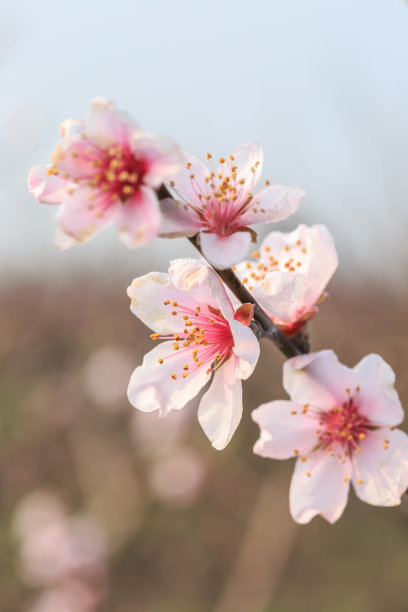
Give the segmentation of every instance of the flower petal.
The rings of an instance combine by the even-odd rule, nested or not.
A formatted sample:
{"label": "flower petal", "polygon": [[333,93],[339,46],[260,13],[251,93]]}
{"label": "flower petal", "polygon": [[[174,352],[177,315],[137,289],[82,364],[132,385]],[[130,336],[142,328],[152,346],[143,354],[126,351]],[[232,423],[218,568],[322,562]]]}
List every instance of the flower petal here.
{"label": "flower petal", "polygon": [[114,104],[104,98],[100,97],[94,99],[91,103],[88,116],[85,122],[85,128],[87,136],[98,145],[104,149],[112,144],[127,145],[132,134],[140,131],[138,124],[126,113],[115,108]]}
{"label": "flower petal", "polygon": [[132,197],[128,199],[123,203],[118,202],[116,209],[116,214],[115,218],[119,226],[120,236],[121,240],[130,248],[141,247],[157,236],[161,221],[161,217],[156,194],[150,187],[141,186]]}
{"label": "flower petal", "polygon": [[177,172],[183,161],[181,151],[177,145],[172,141],[164,137],[146,133],[135,133],[130,140],[130,145],[132,150],[136,157],[144,162],[146,166],[146,171],[143,178],[144,182],[151,187],[157,188],[170,176]]}
{"label": "flower petal", "polygon": [[68,182],[53,174],[49,175],[48,172],[51,167],[50,165],[39,165],[32,168],[29,173],[28,180],[28,187],[29,191],[39,202],[47,204],[61,204],[68,194],[68,189],[76,189],[75,185]]}
{"label": "flower petal", "polygon": [[217,274],[205,263],[197,260],[185,258],[172,261],[169,268],[169,274],[171,281],[175,287],[186,292],[191,292],[198,304],[207,304],[220,310],[223,316],[228,319],[233,319],[235,312],[222,283]]}
{"label": "flower petal", "polygon": [[296,187],[288,187],[280,185],[274,185],[266,188],[254,196],[250,206],[244,214],[241,219],[242,224],[245,225],[274,222],[283,220],[290,216],[297,211],[306,192]]}
{"label": "flower petal", "polygon": [[204,232],[200,232],[200,244],[203,254],[213,266],[219,269],[225,269],[230,267],[240,261],[246,255],[251,243],[251,234],[247,231],[239,231],[227,236],[221,236],[216,234]]}
{"label": "flower petal", "polygon": [[386,425],[396,425],[402,422],[404,418],[404,412],[396,390],[394,389],[395,375],[391,367],[378,354],[371,354],[366,356],[356,365],[354,369],[359,380],[359,385],[360,389],[358,401],[359,411],[374,423]]}
{"label": "flower petal", "polygon": [[80,187],[66,198],[57,213],[57,219],[59,224],[65,233],[73,237],[80,242],[84,242],[88,240],[101,228],[111,221],[114,213],[114,208],[111,204],[108,196],[88,187]]}
{"label": "flower petal", "polygon": [[182,166],[177,173],[173,174],[166,185],[175,193],[177,197],[180,197],[187,202],[197,204],[201,209],[201,201],[197,194],[199,194],[203,197],[209,193],[205,179],[210,175],[210,170],[201,160],[190,154],[182,151]]}
{"label": "flower petal", "polygon": [[259,439],[255,444],[253,452],[261,456],[276,459],[286,459],[298,455],[305,455],[313,449],[317,442],[316,429],[318,425],[316,418],[309,413],[304,413],[302,405],[286,400],[278,400],[261,405],[251,413],[251,417],[259,426],[261,430]]}
{"label": "flower petal", "polygon": [[283,385],[293,401],[304,404],[308,403],[323,410],[329,410],[342,404],[348,397],[347,389],[355,389],[358,384],[355,372],[339,362],[334,352],[330,350],[324,350],[319,352],[302,355],[292,358],[285,362],[283,368]]}
{"label": "flower petal", "polygon": [[[279,268],[268,273],[263,281],[254,282],[254,297],[258,293],[262,295],[264,306],[272,316],[288,323],[293,323],[304,313],[309,311],[317,302],[338,265],[338,259],[333,239],[327,228],[321,224],[310,227],[300,224],[295,231],[289,233],[271,232],[264,240],[259,250],[260,254],[259,263],[264,269],[269,269],[271,265],[270,257],[279,262]],[[239,272],[240,276],[248,271],[240,265]]]}
{"label": "flower petal", "polygon": [[[202,303],[197,301],[193,292],[180,290],[174,286],[168,273],[151,272],[141,277],[134,279],[132,283],[128,288],[127,292],[131,300],[131,311],[145,324],[153,330],[162,334],[174,333],[176,324],[174,315],[172,315],[173,308],[171,303],[176,302],[194,310],[199,305]],[[170,301],[168,305],[163,304],[166,300]]]}
{"label": "flower petal", "polygon": [[238,357],[237,370],[237,377],[241,379],[247,379],[252,373],[257,363],[260,352],[260,348],[258,340],[250,327],[245,325],[239,321],[229,319],[228,321],[234,341],[233,353]]}
{"label": "flower petal", "polygon": [[327,228],[323,225],[315,225],[308,227],[301,224],[293,234],[292,240],[295,244],[300,240],[302,243],[302,249],[305,249],[309,258],[308,266],[306,267],[307,279],[307,286],[303,300],[303,310],[306,311],[313,307],[320,297],[338,265],[338,258],[333,237]]}
{"label": "flower petal", "polygon": [[64,231],[62,227],[58,226],[55,234],[54,243],[57,248],[61,250],[64,250],[73,246],[77,244],[78,240]]}
{"label": "flower petal", "polygon": [[80,179],[83,180],[92,180],[96,173],[96,165],[103,161],[104,151],[93,141],[83,137],[81,133],[72,133],[69,137],[63,139],[59,142],[51,155],[51,159],[54,166],[62,176],[68,180]]}
{"label": "flower petal", "polygon": [[[268,273],[263,281],[255,283],[251,292],[262,308],[277,322],[283,324],[289,324],[296,321],[303,312],[304,297],[308,287],[308,280],[306,274],[278,271]],[[239,275],[242,275],[241,268]],[[248,277],[245,274],[243,278]]]}
{"label": "flower petal", "polygon": [[60,126],[60,131],[62,138],[69,138],[75,135],[79,134],[83,134],[85,129],[85,125],[83,121],[78,120],[74,118],[70,118],[62,122]]}
{"label": "flower petal", "polygon": [[[262,173],[263,163],[263,151],[261,146],[257,143],[245,143],[240,145],[233,151],[232,155],[233,159],[228,159],[225,164],[227,166],[228,174],[232,172],[232,167],[237,166],[236,175],[237,184],[241,180],[245,180],[245,191],[251,192],[257,183]],[[223,164],[217,168],[217,174],[224,171]]]}
{"label": "flower petal", "polygon": [[[142,365],[135,369],[131,377],[128,388],[128,397],[131,404],[140,410],[147,412],[159,410],[160,416],[165,416],[170,410],[183,408],[186,403],[194,397],[210,378],[210,375],[206,373],[206,368],[197,368],[193,371],[195,366],[190,353],[174,352],[172,341],[167,341],[162,343],[145,355]],[[183,366],[187,363],[190,367],[190,374],[183,379]],[[176,374],[176,379],[172,380],[172,374]],[[163,363],[159,363],[158,359],[163,359]]]}
{"label": "flower petal", "polygon": [[[362,500],[372,505],[385,506],[392,506],[400,504],[400,498],[407,489],[408,485],[408,436],[400,430],[391,431],[387,428],[382,428],[374,432],[370,433],[365,441],[361,446],[362,450],[355,458],[356,467],[353,471],[353,485],[357,496]],[[388,448],[384,449],[384,437],[388,442]]]}
{"label": "flower petal", "polygon": [[201,400],[198,412],[198,419],[205,433],[212,443],[213,447],[221,451],[230,441],[242,417],[242,384],[240,380],[236,378],[236,360],[232,356],[228,361],[223,364],[215,373],[212,383],[208,391],[204,395]]}
{"label": "flower petal", "polygon": [[202,225],[196,213],[189,207],[178,202],[172,198],[167,198],[159,201],[162,218],[160,230],[160,235],[164,237],[171,238],[186,236],[192,236],[199,232]]}
{"label": "flower petal", "polygon": [[306,461],[297,460],[291,482],[289,495],[290,509],[293,519],[297,522],[303,524],[310,522],[313,517],[319,514],[329,522],[334,523],[342,514],[347,502],[349,490],[350,467],[349,460],[342,463],[335,457],[328,454],[316,453],[315,457],[308,457]]}

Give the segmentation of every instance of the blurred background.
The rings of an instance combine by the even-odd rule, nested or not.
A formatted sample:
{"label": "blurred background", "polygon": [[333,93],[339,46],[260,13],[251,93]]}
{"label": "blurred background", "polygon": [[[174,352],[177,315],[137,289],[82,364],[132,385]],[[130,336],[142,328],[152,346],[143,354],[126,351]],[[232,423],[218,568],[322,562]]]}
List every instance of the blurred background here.
{"label": "blurred background", "polygon": [[300,223],[324,223],[333,231],[341,265],[329,287],[330,297],[312,323],[312,349],[334,348],[341,361],[351,366],[369,352],[381,353],[396,372],[400,398],[408,407],[407,286],[408,154],[408,4],[402,0],[302,0],[208,1],[204,3],[127,0],[71,2],[4,0],[0,5],[0,205],[2,215],[0,249],[0,435],[0,610],[6,612],[296,612],[314,610],[373,612],[406,612],[408,553],[408,499],[394,509],[373,508],[351,499],[343,517],[333,528],[318,517],[308,526],[295,526],[288,513],[288,492],[292,463],[269,462],[251,454],[258,432],[248,415],[261,402],[284,397],[281,382],[282,357],[264,340],[259,365],[244,387],[245,417],[228,448],[221,452],[213,450],[196,422],[197,401],[163,420],[131,410],[125,395],[129,375],[152,345],[147,331],[129,311],[126,289],[132,278],[153,269],[166,270],[169,259],[194,254],[186,240],[154,241],[142,250],[128,252],[112,227],[89,243],[61,253],[53,247],[54,209],[37,203],[25,190],[29,167],[47,161],[59,137],[59,124],[68,117],[84,118],[91,98],[102,94],[135,117],[146,130],[168,135],[191,153],[225,155],[242,142],[259,141],[265,150],[264,179],[304,188],[308,193],[299,212],[276,229],[292,230]]}

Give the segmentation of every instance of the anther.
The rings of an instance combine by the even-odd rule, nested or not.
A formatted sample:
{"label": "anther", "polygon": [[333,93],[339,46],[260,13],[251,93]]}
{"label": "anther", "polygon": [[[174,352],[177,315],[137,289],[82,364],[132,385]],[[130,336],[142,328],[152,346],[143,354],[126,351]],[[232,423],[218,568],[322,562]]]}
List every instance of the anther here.
{"label": "anther", "polygon": [[125,195],[132,195],[133,192],[134,194],[135,188],[131,186],[133,185],[124,185],[122,188],[122,193]]}

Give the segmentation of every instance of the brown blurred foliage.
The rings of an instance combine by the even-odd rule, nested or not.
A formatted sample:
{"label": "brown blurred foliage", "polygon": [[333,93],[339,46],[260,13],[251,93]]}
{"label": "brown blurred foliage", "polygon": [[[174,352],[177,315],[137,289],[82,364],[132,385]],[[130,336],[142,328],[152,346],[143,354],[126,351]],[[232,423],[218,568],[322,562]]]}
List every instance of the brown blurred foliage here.
{"label": "brown blurred foliage", "polygon": [[[103,527],[109,543],[110,576],[107,597],[99,610],[103,612],[297,612],[315,610],[374,612],[406,610],[408,554],[408,502],[391,509],[370,507],[352,497],[343,517],[334,527],[317,518],[309,526],[296,526],[288,512],[288,493],[292,462],[270,462],[251,454],[258,432],[250,417],[251,410],[264,401],[286,397],[281,385],[282,358],[272,344],[263,340],[260,361],[253,376],[244,385],[244,418],[228,448],[221,452],[213,450],[196,422],[196,401],[185,408],[186,420],[178,424],[156,420],[156,416],[137,413],[127,404],[125,380],[151,347],[148,330],[130,313],[126,291],[99,287],[85,278],[74,284],[15,284],[3,290],[0,298],[1,424],[0,468],[1,494],[0,527],[0,611],[9,612],[27,611],[36,593],[24,584],[19,571],[19,548],[12,526],[14,507],[28,492],[43,488],[58,493],[73,511],[85,513]],[[350,288],[338,287],[312,324],[312,349],[333,348],[342,362],[352,366],[367,353],[379,352],[397,373],[397,387],[404,405],[408,405],[408,364],[406,300],[397,300],[372,287]]]}

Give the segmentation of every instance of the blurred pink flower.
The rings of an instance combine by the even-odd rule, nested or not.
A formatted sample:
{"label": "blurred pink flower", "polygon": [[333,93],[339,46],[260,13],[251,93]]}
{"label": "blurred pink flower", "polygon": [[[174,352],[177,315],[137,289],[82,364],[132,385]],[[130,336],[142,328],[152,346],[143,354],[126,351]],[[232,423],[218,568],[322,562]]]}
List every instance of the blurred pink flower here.
{"label": "blurred pink flower", "polygon": [[161,416],[165,416],[170,410],[182,408],[213,377],[212,384],[201,400],[198,413],[199,422],[215,448],[222,449],[228,444],[241,418],[242,412],[242,379],[248,378],[255,367],[259,354],[259,344],[249,325],[252,318],[253,306],[247,305],[234,309],[217,274],[209,267],[195,260],[180,259],[172,262],[168,274],[153,272],[134,280],[128,290],[132,312],[156,332],[151,338],[166,340],[146,355],[141,366],[134,371],[129,384],[128,393],[129,401],[137,408],[147,412],[158,410]]}
{"label": "blurred pink flower", "polygon": [[252,418],[262,429],[253,451],[264,458],[285,459],[298,456],[290,488],[290,508],[294,521],[306,523],[319,514],[333,524],[341,515],[346,505],[351,481],[358,497],[371,505],[386,506],[399,505],[401,496],[408,487],[408,435],[394,427],[403,420],[403,410],[394,387],[395,375],[390,367],[380,356],[373,354],[366,356],[352,369],[340,364],[331,350],[291,358],[284,365],[283,384],[292,401],[279,400],[264,404],[252,412]]}
{"label": "blurred pink flower", "polygon": [[127,347],[113,344],[109,344],[102,347],[91,354],[84,367],[82,373],[82,381],[84,389],[92,401],[102,409],[108,412],[115,412],[129,409],[125,391],[128,380],[133,368],[130,352]]}
{"label": "blurred pink flower", "polygon": [[132,416],[129,423],[132,439],[139,455],[143,455],[147,457],[154,457],[159,455],[163,452],[170,451],[177,446],[186,435],[191,425],[191,415],[189,411],[179,410],[173,410],[168,414],[166,419],[159,418],[157,412],[141,414],[135,411]]}
{"label": "blurred pink flower", "polygon": [[16,510],[15,519],[15,528],[20,540],[20,566],[23,579],[29,584],[36,586],[52,585],[68,579],[76,578],[93,581],[104,576],[105,570],[106,549],[104,535],[94,523],[84,517],[69,516],[58,497],[46,492],[37,491],[22,500]]}
{"label": "blurred pink flower", "polygon": [[66,248],[74,244],[87,241],[100,229],[113,220],[118,224],[121,238],[128,247],[140,247],[157,235],[161,219],[156,190],[167,177],[177,171],[181,161],[181,155],[176,145],[163,138],[142,132],[137,124],[126,114],[115,109],[113,104],[102,98],[97,98],[91,104],[87,121],[67,120],[61,126],[62,139],[52,155],[52,166],[36,166],[29,173],[28,184],[29,192],[41,202],[48,204],[61,204],[57,217],[58,225],[56,243],[59,248]]}
{"label": "blurred pink flower", "polygon": [[[168,237],[199,235],[200,244],[204,256],[216,267],[220,269],[227,268],[241,260],[249,248],[254,233],[248,226],[254,224],[274,222],[285,219],[297,210],[304,195],[303,191],[297,188],[277,185],[267,187],[254,195],[253,191],[261,175],[263,162],[262,148],[256,142],[240,145],[227,160],[220,158],[218,168],[209,167],[200,160],[184,152],[184,166],[172,176],[168,184],[176,199],[165,199],[160,203],[163,214],[161,234]],[[211,159],[211,155],[207,153],[207,160]]]}
{"label": "blurred pink flower", "polygon": [[70,581],[61,585],[45,590],[36,601],[32,607],[30,607],[28,612],[94,612],[97,608],[100,599],[89,586],[81,582]]}
{"label": "blurred pink flower", "polygon": [[333,238],[325,226],[317,225],[310,227],[300,224],[295,231],[288,233],[272,232],[266,236],[258,252],[253,253],[256,261],[243,261],[234,268],[239,278],[251,292],[254,297],[275,323],[289,336],[296,334],[304,323],[315,315],[317,311],[316,304],[324,298],[324,289],[337,267],[338,259]]}
{"label": "blurred pink flower", "polygon": [[150,470],[148,479],[151,490],[158,499],[170,506],[179,507],[187,506],[193,503],[199,495],[202,489],[206,473],[206,466],[201,456],[192,449],[187,447],[175,446],[156,457]]}

